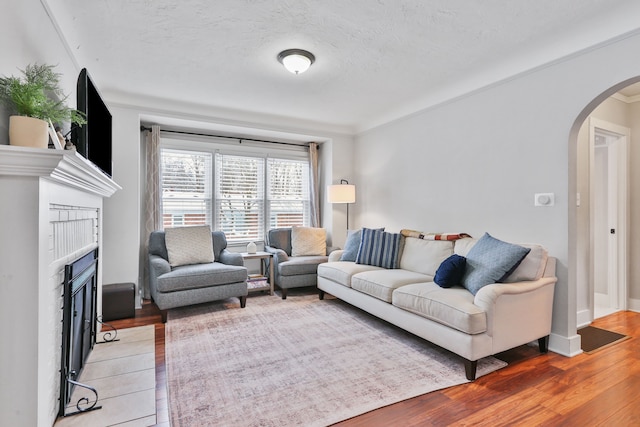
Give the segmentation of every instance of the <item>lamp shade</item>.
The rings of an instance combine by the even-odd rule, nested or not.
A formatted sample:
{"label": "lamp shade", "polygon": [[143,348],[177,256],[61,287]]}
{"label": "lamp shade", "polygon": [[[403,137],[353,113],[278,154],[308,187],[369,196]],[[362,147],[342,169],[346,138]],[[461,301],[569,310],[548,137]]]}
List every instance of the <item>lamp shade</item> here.
{"label": "lamp shade", "polygon": [[329,185],[327,188],[327,201],[330,203],[354,203],[356,199],[355,194],[355,185],[347,184],[340,184],[336,185]]}

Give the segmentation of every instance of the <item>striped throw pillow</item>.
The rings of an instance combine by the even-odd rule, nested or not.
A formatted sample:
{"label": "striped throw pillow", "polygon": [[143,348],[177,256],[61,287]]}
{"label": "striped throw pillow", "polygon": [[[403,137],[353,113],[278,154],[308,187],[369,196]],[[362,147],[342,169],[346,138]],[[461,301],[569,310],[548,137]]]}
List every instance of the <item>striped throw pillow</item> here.
{"label": "striped throw pillow", "polygon": [[394,269],[398,268],[401,237],[400,233],[390,233],[378,230],[363,228],[361,242],[356,259],[356,264],[363,264],[381,267],[389,269]]}

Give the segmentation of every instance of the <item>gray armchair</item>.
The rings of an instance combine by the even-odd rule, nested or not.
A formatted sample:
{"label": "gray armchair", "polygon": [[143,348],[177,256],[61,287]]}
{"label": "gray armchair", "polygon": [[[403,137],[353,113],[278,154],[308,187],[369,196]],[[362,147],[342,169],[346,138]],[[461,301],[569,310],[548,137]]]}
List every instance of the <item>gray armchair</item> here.
{"label": "gray armchair", "polygon": [[248,293],[247,282],[247,272],[240,254],[228,251],[226,237],[222,231],[212,231],[213,250],[215,262],[210,263],[183,265],[172,268],[169,263],[164,231],[156,231],[151,233],[149,240],[149,273],[150,289],[153,300],[162,311],[163,321],[166,321],[166,310],[173,308],[235,297],[239,297],[241,307],[245,308]]}
{"label": "gray armchair", "polygon": [[275,285],[281,289],[282,299],[286,299],[287,295],[287,290],[291,288],[317,286],[317,269],[318,265],[328,261],[328,254],[338,248],[327,247],[326,255],[322,256],[291,256],[292,251],[291,240],[291,228],[278,228],[269,230],[267,242],[265,246],[265,251],[273,254]]}

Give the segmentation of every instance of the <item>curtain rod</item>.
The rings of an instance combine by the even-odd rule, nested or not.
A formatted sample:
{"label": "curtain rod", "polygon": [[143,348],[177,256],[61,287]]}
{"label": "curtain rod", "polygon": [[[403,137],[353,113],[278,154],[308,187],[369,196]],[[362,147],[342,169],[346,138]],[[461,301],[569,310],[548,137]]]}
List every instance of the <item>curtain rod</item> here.
{"label": "curtain rod", "polygon": [[[207,134],[195,132],[182,131],[172,130],[161,130],[161,132],[189,135],[222,138],[238,140],[240,144],[244,141],[260,142],[265,143],[285,145],[301,147],[308,146],[309,143],[305,142],[301,144],[265,140],[249,138],[242,137],[238,137],[223,135]],[[151,128],[143,126],[139,126],[141,131],[151,131]]]}

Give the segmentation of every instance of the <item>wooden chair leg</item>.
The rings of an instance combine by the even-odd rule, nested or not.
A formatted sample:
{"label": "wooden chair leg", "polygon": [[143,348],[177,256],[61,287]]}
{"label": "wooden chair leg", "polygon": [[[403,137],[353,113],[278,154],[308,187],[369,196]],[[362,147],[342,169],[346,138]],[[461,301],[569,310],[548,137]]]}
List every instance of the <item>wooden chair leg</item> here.
{"label": "wooden chair leg", "polygon": [[538,339],[539,349],[540,353],[547,353],[548,351],[549,335],[546,336]]}
{"label": "wooden chair leg", "polygon": [[241,296],[240,299],[240,304],[241,308],[245,308],[246,306],[247,296]]}
{"label": "wooden chair leg", "polygon": [[464,360],[466,378],[470,381],[474,381],[476,379],[477,361],[472,361],[465,359]]}
{"label": "wooden chair leg", "polygon": [[324,299],[325,293],[324,291],[319,289],[318,291],[319,295],[319,299],[322,300]]}

